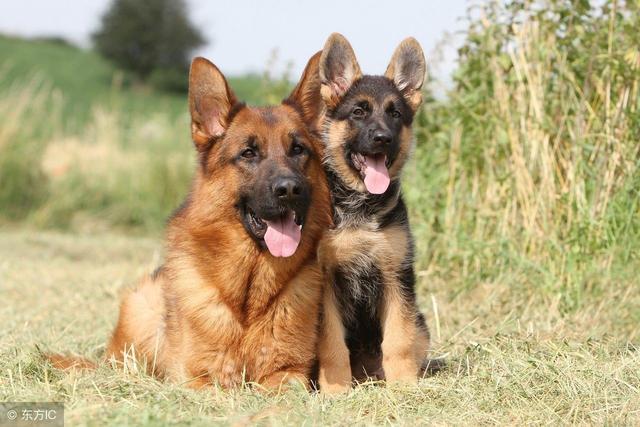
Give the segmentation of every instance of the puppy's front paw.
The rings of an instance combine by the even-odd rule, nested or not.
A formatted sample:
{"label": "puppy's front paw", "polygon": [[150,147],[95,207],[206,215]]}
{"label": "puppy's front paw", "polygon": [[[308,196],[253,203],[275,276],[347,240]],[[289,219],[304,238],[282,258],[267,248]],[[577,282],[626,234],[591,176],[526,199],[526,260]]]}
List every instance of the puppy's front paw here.
{"label": "puppy's front paw", "polygon": [[332,396],[347,393],[350,389],[350,384],[341,384],[335,383],[331,384],[320,382],[320,393],[326,395]]}
{"label": "puppy's front paw", "polygon": [[347,392],[351,386],[351,378],[352,378],[350,366],[345,366],[340,368],[336,367],[321,367],[319,373],[318,381],[320,390],[321,393],[327,395],[335,395]]}
{"label": "puppy's front paw", "polygon": [[412,358],[403,358],[385,357],[383,367],[386,380],[389,383],[393,383],[418,384],[418,374],[419,368],[417,362]]}

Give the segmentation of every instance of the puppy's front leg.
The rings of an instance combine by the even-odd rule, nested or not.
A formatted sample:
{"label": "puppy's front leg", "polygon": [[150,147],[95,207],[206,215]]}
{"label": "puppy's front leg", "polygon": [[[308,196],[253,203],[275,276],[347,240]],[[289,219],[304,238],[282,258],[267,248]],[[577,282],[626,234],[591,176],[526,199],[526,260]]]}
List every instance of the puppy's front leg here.
{"label": "puppy's front leg", "polygon": [[320,392],[328,394],[334,394],[347,391],[350,387],[352,375],[350,366],[349,351],[346,345],[344,327],[332,286],[328,283],[324,290],[323,305],[323,318],[319,340],[318,350],[319,368],[319,378]]}
{"label": "puppy's front leg", "polygon": [[383,355],[383,368],[387,382],[401,382],[416,383],[418,378],[419,364],[416,353],[416,342],[418,335],[416,323],[407,304],[400,293],[399,283],[386,283],[381,322],[383,333],[382,349]]}

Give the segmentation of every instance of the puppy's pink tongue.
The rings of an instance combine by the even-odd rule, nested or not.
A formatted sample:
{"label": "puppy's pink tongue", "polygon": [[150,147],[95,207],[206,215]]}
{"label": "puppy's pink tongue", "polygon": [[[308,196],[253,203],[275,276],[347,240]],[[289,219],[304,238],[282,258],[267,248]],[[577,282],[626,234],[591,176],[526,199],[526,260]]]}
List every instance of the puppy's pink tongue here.
{"label": "puppy's pink tongue", "polygon": [[382,154],[378,154],[374,156],[365,156],[364,175],[364,182],[368,191],[373,194],[381,194],[385,192],[389,186],[390,182],[389,172],[385,164],[386,156]]}
{"label": "puppy's pink tongue", "polygon": [[288,257],[294,254],[299,244],[301,237],[301,227],[295,223],[293,213],[291,212],[285,216],[273,221],[265,221],[267,224],[267,230],[265,234],[264,239],[268,249],[273,256],[278,257]]}

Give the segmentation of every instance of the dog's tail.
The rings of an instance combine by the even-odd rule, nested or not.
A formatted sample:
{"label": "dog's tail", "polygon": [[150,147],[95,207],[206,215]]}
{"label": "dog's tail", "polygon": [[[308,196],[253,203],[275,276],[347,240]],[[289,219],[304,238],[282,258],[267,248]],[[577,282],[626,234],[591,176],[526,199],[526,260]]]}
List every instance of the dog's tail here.
{"label": "dog's tail", "polygon": [[54,368],[62,370],[92,370],[96,369],[98,365],[94,362],[81,356],[66,355],[51,353],[42,353],[43,358],[49,362]]}
{"label": "dog's tail", "polygon": [[448,368],[448,364],[445,358],[437,358],[435,359],[425,359],[421,367],[421,372],[422,376],[432,376]]}

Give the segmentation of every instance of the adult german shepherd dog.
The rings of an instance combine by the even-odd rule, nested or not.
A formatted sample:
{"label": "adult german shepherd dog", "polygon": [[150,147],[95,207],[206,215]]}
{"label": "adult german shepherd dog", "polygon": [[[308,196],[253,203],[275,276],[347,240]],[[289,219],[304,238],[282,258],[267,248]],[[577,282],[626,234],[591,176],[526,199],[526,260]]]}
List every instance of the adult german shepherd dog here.
{"label": "adult german shepherd dog", "polygon": [[[189,98],[192,137],[199,161],[190,194],[168,222],[165,263],[122,299],[117,326],[108,345],[106,357],[121,362],[133,356],[157,376],[197,387],[218,383],[225,387],[234,387],[243,381],[259,383],[267,388],[275,388],[292,380],[306,384],[315,361],[323,280],[317,261],[317,245],[331,221],[330,197],[321,160],[322,153],[318,125],[323,104],[319,94],[319,52],[309,62],[298,85],[282,105],[259,108],[248,107],[238,101],[218,68],[206,59],[198,57],[192,62],[189,79]],[[49,357],[57,367],[87,366],[83,360],[54,355]]]}
{"label": "adult german shepherd dog", "polygon": [[319,386],[326,392],[337,392],[346,389],[354,378],[359,381],[370,377],[392,381],[417,381],[429,344],[429,333],[423,316],[416,307],[413,246],[406,209],[400,189],[400,173],[413,146],[412,121],[421,101],[421,88],[427,71],[422,49],[415,39],[409,37],[397,47],[384,76],[363,76],[350,43],[341,34],[332,34],[325,44],[320,61],[321,94],[326,106],[324,125],[325,156],[324,162],[332,194],[334,227],[320,244],[319,258],[328,282],[324,298],[323,328],[319,344]]}

